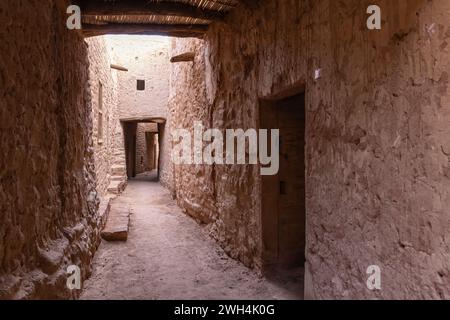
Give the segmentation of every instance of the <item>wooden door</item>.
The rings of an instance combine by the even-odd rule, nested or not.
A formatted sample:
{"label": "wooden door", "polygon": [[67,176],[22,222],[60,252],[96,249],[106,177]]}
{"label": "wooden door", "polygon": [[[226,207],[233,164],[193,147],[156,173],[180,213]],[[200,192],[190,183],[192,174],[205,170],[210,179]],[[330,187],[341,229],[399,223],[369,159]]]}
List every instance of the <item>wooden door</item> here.
{"label": "wooden door", "polygon": [[262,220],[263,242],[263,259],[266,264],[272,264],[295,265],[303,263],[305,246],[305,158],[304,154],[305,142],[305,116],[304,94],[272,102],[264,102],[261,106],[260,111],[261,129],[280,129],[280,166],[278,174],[274,176],[262,176]]}

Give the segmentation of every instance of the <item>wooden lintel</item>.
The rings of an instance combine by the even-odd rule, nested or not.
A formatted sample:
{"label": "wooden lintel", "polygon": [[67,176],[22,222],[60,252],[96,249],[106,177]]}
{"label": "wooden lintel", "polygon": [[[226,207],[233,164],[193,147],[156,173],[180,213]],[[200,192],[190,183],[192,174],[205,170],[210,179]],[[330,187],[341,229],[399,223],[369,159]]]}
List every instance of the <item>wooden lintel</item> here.
{"label": "wooden lintel", "polygon": [[202,38],[204,34],[208,29],[208,25],[183,25],[149,24],[139,24],[141,23],[131,24],[110,23],[101,25],[93,24],[83,24],[82,29],[83,35],[86,37],[96,36],[110,34],[119,34],[142,35],[157,35],[175,37],[193,37]]}
{"label": "wooden lintel", "polygon": [[124,67],[114,64],[112,64],[109,66],[113,69],[119,70],[122,71],[128,71],[128,69]]}
{"label": "wooden lintel", "polygon": [[203,8],[183,2],[163,1],[151,2],[147,0],[138,0],[128,1],[124,0],[120,1],[111,1],[107,2],[102,0],[74,0],[73,2],[80,7],[82,15],[104,15],[113,16],[136,15],[159,15],[184,17],[207,20],[223,20],[224,16],[223,12]]}
{"label": "wooden lintel", "polygon": [[173,57],[169,60],[173,63],[180,62],[189,62],[194,61],[195,55],[195,53],[193,52],[185,52],[187,53],[180,54]]}

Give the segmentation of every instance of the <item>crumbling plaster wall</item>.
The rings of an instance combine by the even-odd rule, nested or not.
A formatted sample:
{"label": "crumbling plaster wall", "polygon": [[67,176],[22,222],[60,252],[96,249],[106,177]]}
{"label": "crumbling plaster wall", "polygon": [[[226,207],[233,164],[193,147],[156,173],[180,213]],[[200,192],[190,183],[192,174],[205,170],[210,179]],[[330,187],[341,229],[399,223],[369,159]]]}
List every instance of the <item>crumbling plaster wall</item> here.
{"label": "crumbling plaster wall", "polygon": [[86,45],[77,31],[70,31],[65,28],[67,1],[17,1],[7,0],[1,2],[0,19],[2,26],[0,33],[0,49],[2,60],[0,67],[0,114],[1,128],[0,144],[2,152],[0,156],[0,299],[43,298],[74,298],[79,294],[77,290],[69,291],[66,286],[68,264],[80,266],[83,280],[90,273],[90,262],[99,242],[98,218],[97,214],[98,200],[95,189],[95,170],[93,165],[92,124],[88,80],[88,61]]}
{"label": "crumbling plaster wall", "polygon": [[[85,39],[88,45],[89,69],[89,86],[92,99],[93,139],[97,185],[97,190],[100,196],[106,195],[111,176],[110,168],[114,164],[117,147],[115,141],[117,135],[116,130],[120,130],[120,123],[118,117],[118,98],[117,73],[120,72],[110,68],[111,60],[107,44],[104,37],[93,37]],[[99,120],[100,114],[99,105],[100,83],[102,87],[102,106],[101,110],[102,118],[102,138],[99,137],[100,124]]]}
{"label": "crumbling plaster wall", "polygon": [[[376,0],[382,9],[383,25],[382,31],[369,31],[366,27],[368,1],[350,0],[280,1],[269,0],[247,2],[231,13],[225,24],[215,23],[209,30],[203,47],[197,40],[177,40],[173,49],[175,53],[195,49],[197,55],[195,63],[174,64],[172,70],[171,123],[191,127],[193,118],[216,128],[243,128],[258,127],[259,99],[273,97],[293,88],[306,88],[306,205],[307,211],[306,296],[312,298],[450,298],[450,214],[449,146],[450,94],[449,90],[450,50],[450,2],[443,0]],[[213,167],[175,166],[173,181],[180,205],[202,221],[210,222],[212,232],[229,254],[252,266],[261,265],[260,178],[257,166],[217,166]],[[380,266],[382,273],[382,291],[369,291],[366,286],[366,268],[372,265]],[[321,79],[313,79],[316,69],[321,69]],[[196,189],[199,180],[204,187]]]}

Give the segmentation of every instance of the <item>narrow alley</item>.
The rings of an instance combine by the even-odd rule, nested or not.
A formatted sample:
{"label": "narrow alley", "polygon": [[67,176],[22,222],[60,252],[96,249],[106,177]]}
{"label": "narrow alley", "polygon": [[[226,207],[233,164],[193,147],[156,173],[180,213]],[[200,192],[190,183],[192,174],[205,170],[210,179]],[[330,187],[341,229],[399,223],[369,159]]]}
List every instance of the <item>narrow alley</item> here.
{"label": "narrow alley", "polygon": [[303,295],[303,270],[296,270],[285,273],[283,279],[276,278],[269,280],[262,277],[239,262],[227,256],[223,250],[207,235],[205,229],[183,213],[171,197],[169,192],[158,183],[156,171],[146,174],[142,174],[129,181],[126,190],[117,200],[121,205],[126,204],[130,206],[132,212],[128,240],[124,242],[102,242],[93,263],[93,274],[85,284],[81,299],[235,299],[301,299]]}
{"label": "narrow alley", "polygon": [[0,300],[180,299],[333,300],[442,300],[450,298],[450,0],[357,0],[0,0],[0,260]]}

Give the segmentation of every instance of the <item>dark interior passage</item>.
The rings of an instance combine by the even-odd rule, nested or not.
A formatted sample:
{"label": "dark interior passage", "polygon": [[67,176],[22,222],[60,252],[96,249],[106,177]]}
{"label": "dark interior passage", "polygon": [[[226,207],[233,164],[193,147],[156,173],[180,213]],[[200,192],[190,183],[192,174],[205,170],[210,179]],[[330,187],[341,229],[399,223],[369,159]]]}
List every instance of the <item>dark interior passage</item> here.
{"label": "dark interior passage", "polygon": [[126,170],[128,179],[134,178],[138,175],[158,169],[159,165],[159,153],[160,149],[159,128],[159,124],[152,122],[142,122],[128,121],[123,123],[126,160]]}

